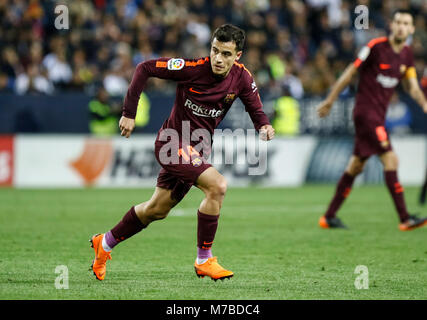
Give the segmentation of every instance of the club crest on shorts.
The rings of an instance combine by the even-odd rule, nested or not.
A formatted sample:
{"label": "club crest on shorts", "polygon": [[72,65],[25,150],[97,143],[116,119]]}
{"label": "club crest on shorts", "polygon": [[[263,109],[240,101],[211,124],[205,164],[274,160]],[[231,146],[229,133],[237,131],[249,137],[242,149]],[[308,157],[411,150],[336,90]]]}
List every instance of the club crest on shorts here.
{"label": "club crest on shorts", "polygon": [[229,104],[233,102],[235,98],[235,93],[229,93],[229,95],[228,93],[224,99],[224,102],[227,104]]}
{"label": "club crest on shorts", "polygon": [[185,66],[185,62],[184,59],[177,59],[173,58],[173,59],[168,60],[167,64],[167,68],[170,70],[180,70]]}
{"label": "club crest on shorts", "polygon": [[197,157],[192,160],[192,164],[194,167],[198,167],[202,164],[202,160],[198,157]]}

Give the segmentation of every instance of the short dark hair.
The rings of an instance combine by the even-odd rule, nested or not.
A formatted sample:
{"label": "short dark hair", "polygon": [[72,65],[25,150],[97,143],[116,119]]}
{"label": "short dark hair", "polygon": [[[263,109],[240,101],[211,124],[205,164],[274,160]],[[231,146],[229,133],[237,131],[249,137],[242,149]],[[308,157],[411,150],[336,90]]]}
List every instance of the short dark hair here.
{"label": "short dark hair", "polygon": [[414,18],[413,12],[411,10],[407,9],[398,9],[394,11],[392,16],[394,20],[396,14],[400,13],[401,14],[407,14],[411,15],[412,19]]}
{"label": "short dark hair", "polygon": [[235,42],[236,46],[236,51],[242,51],[244,46],[245,38],[245,32],[241,29],[231,24],[224,24],[216,29],[213,34],[212,37],[211,42],[216,38],[218,41],[223,42],[231,42],[229,41]]}

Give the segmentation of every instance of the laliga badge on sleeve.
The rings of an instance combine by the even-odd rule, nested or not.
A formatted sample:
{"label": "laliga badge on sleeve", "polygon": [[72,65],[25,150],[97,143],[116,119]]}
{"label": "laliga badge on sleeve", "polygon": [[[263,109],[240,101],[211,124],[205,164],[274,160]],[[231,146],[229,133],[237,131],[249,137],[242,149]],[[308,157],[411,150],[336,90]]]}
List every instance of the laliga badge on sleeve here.
{"label": "laliga badge on sleeve", "polygon": [[173,58],[173,59],[168,60],[167,64],[167,68],[170,70],[180,70],[185,66],[185,62],[184,59],[177,59]]}

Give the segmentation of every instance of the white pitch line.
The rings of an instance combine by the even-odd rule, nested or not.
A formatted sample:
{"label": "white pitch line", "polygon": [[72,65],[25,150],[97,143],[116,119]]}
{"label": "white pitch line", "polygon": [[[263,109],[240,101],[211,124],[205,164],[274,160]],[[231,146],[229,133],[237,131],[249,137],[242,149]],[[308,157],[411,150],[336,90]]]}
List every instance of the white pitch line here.
{"label": "white pitch line", "polygon": [[[321,205],[317,205],[303,206],[299,205],[295,206],[224,206],[223,209],[228,211],[233,209],[237,209],[250,212],[259,211],[266,212],[264,211],[285,212],[294,213],[296,212],[301,213],[305,213],[322,214],[326,209],[326,203]],[[172,209],[169,215],[172,216],[197,216],[197,212],[198,208],[180,208]]]}

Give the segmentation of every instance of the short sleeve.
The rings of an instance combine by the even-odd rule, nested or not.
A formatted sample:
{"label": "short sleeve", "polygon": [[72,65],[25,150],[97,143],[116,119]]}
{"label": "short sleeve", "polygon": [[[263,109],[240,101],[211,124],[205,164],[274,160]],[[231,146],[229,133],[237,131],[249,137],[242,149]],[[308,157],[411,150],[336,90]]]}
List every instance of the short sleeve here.
{"label": "short sleeve", "polygon": [[369,41],[365,46],[361,48],[355,61],[354,62],[354,66],[357,68],[361,67],[359,66],[369,65],[372,61],[375,54],[375,48],[377,44],[388,41],[388,37],[381,37],[379,38],[375,38]]}
{"label": "short sleeve", "polygon": [[366,45],[367,46],[362,47],[358,54],[358,55],[355,61],[354,60],[354,65],[357,69],[358,68],[363,64],[368,64],[370,59],[369,59],[371,55],[371,48]]}

